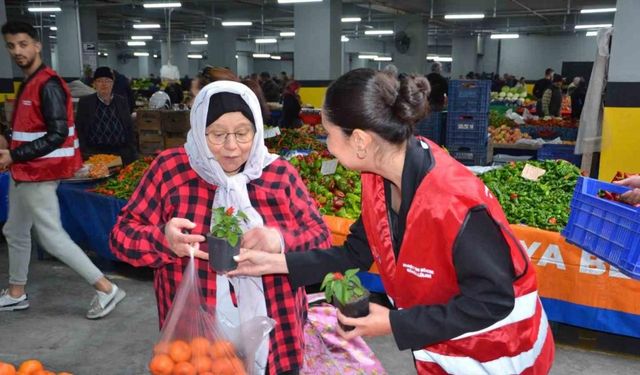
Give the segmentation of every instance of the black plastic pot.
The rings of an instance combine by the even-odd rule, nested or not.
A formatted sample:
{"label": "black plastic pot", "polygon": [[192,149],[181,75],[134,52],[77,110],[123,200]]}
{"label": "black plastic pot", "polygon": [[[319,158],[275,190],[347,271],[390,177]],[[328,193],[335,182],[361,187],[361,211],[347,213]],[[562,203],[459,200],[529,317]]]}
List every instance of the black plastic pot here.
{"label": "black plastic pot", "polygon": [[216,237],[211,234],[207,234],[205,235],[208,247],[209,261],[211,268],[218,273],[223,274],[236,269],[237,267],[237,262],[232,258],[240,253],[240,240],[236,246],[231,246],[226,239]]}
{"label": "black plastic pot", "polygon": [[[334,304],[339,310],[342,314],[348,317],[355,318],[366,317],[369,313],[369,301],[370,293],[366,289],[364,295],[357,299],[351,301],[344,305],[343,305],[338,301],[334,298]],[[356,327],[345,325],[338,321],[339,325],[345,332],[353,330]]]}

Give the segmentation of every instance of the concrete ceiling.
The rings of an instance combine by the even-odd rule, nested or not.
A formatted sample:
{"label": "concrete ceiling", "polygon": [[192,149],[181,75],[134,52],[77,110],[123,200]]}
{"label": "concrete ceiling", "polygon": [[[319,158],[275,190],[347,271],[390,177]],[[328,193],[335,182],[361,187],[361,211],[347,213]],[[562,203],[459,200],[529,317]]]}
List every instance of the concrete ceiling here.
{"label": "concrete ceiling", "polygon": [[[379,27],[393,28],[395,18],[402,15],[419,15],[428,26],[430,37],[445,40],[452,36],[471,35],[484,32],[509,32],[553,34],[574,32],[573,25],[584,23],[613,23],[614,13],[584,15],[579,13],[582,8],[615,7],[615,0],[397,0],[389,1],[373,0],[369,1],[345,0],[343,4],[343,16],[360,16],[363,22],[343,24],[343,33],[352,38],[369,38],[362,33],[366,28]],[[220,20],[237,19],[250,19],[254,26],[239,29],[238,39],[247,39],[262,35],[277,35],[281,31],[293,30],[293,5],[279,5],[276,0],[181,0],[182,7],[175,10],[171,16],[172,40],[185,40],[202,38],[209,23],[219,24]],[[104,43],[123,42],[133,34],[132,24],[140,22],[154,22],[166,25],[166,11],[159,9],[148,10],[142,7],[143,1],[119,0],[78,0],[81,10],[85,8],[96,8],[98,15],[98,25],[99,41]],[[34,3],[50,4],[58,1],[43,1],[5,0],[8,19],[20,18],[33,23],[45,26],[55,24],[55,18],[46,15],[40,16],[28,12],[26,8]],[[480,20],[452,21],[443,19],[446,13],[484,13],[486,18]],[[154,35],[155,40],[165,39],[167,31],[163,25],[162,29],[144,33]]]}

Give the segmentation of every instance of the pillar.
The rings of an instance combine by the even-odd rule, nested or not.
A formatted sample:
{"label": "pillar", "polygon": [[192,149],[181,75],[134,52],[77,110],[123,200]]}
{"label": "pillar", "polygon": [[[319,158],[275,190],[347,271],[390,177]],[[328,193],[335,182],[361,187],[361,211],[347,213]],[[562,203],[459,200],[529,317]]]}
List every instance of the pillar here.
{"label": "pillar", "polygon": [[149,77],[149,69],[150,59],[153,59],[152,55],[145,57],[144,56],[138,57],[139,73],[138,78],[144,78]]}
{"label": "pillar", "polygon": [[57,40],[56,49],[58,60],[58,73],[65,78],[79,78],[82,74],[82,62],[80,33],[79,14],[78,6],[74,0],[63,0],[61,3],[62,12],[56,13],[57,33]]}
{"label": "pillar", "polygon": [[320,3],[303,3],[294,5],[294,23],[295,33],[294,50],[294,63],[295,79],[300,80],[334,80],[341,74],[341,53],[342,49],[340,40],[342,28],[341,21],[342,3],[337,0],[327,0]]}
{"label": "pillar", "polygon": [[[193,76],[198,72],[189,72],[189,64],[187,56],[189,50],[187,43],[183,42],[171,42],[171,64],[177,66],[180,73],[180,77],[182,77],[186,74],[190,74],[188,75]],[[163,41],[161,44],[161,55],[163,60],[162,65],[166,65],[169,59],[169,56],[167,46],[167,42]]]}
{"label": "pillar", "polygon": [[[13,81],[13,70],[12,66],[14,64],[5,46],[0,47],[0,102],[4,102],[6,94],[14,94]],[[4,24],[7,20],[6,13],[6,9],[4,0],[0,0],[0,24]]]}
{"label": "pillar", "polygon": [[636,0],[618,0],[616,4],[617,11],[615,15],[613,36],[612,40],[602,134],[599,178],[603,180],[611,180],[616,171],[624,171],[634,173],[640,172],[640,160],[638,153],[640,142],[640,85],[640,70],[636,67],[640,57],[640,35],[637,31],[637,16],[640,12],[640,2]]}
{"label": "pillar", "polygon": [[227,28],[211,23],[207,28],[208,42],[208,46],[191,46],[193,51],[197,51],[206,50],[208,58],[206,64],[213,66],[226,67],[238,75],[238,68],[236,56],[236,41],[238,30],[234,28]]}
{"label": "pillar", "polygon": [[426,56],[427,50],[427,26],[420,15],[409,15],[397,17],[395,24],[395,33],[394,38],[398,37],[398,32],[403,31],[410,39],[409,50],[405,53],[400,53],[395,47],[395,42],[389,41],[392,46],[393,54],[393,62],[397,67],[399,72],[425,74],[427,66]]}
{"label": "pillar", "polygon": [[98,66],[98,58],[97,54],[99,45],[98,40],[97,22],[96,7],[84,7],[79,10],[80,22],[81,40],[82,50],[82,64],[83,68],[88,65],[94,71]]}

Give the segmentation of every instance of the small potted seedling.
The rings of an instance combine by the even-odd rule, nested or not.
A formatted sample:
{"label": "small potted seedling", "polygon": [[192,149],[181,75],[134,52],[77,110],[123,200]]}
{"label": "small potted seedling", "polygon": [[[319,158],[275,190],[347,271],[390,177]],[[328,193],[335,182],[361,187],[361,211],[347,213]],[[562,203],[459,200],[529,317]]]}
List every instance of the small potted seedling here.
{"label": "small potted seedling", "polygon": [[[321,290],[324,290],[327,302],[331,303],[338,308],[341,313],[348,317],[357,318],[369,315],[369,291],[365,289],[357,275],[358,269],[349,269],[344,274],[337,272],[327,274],[324,279],[321,285]],[[340,327],[345,331],[353,330],[354,326],[346,326],[339,322]]]}
{"label": "small potted seedling", "polygon": [[240,239],[243,233],[241,225],[249,220],[246,214],[241,211],[235,213],[233,207],[226,208],[222,207],[218,207],[213,210],[211,232],[206,235],[207,240],[210,266],[218,273],[225,273],[237,268],[237,262],[232,258],[239,254],[240,244]]}

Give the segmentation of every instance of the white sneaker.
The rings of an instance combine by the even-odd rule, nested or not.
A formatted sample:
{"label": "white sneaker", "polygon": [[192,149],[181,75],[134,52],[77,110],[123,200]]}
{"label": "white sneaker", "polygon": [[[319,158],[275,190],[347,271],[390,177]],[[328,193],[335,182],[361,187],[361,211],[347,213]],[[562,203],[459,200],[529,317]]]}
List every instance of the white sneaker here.
{"label": "white sneaker", "polygon": [[27,295],[25,294],[17,298],[12,297],[9,293],[8,289],[4,289],[0,294],[0,311],[8,311],[23,310],[29,308],[29,301]]}
{"label": "white sneaker", "polygon": [[86,315],[87,319],[99,319],[109,314],[126,295],[125,291],[121,289],[116,285],[112,283],[112,291],[109,293],[105,293],[100,291],[96,291],[96,295],[91,302],[90,307]]}

